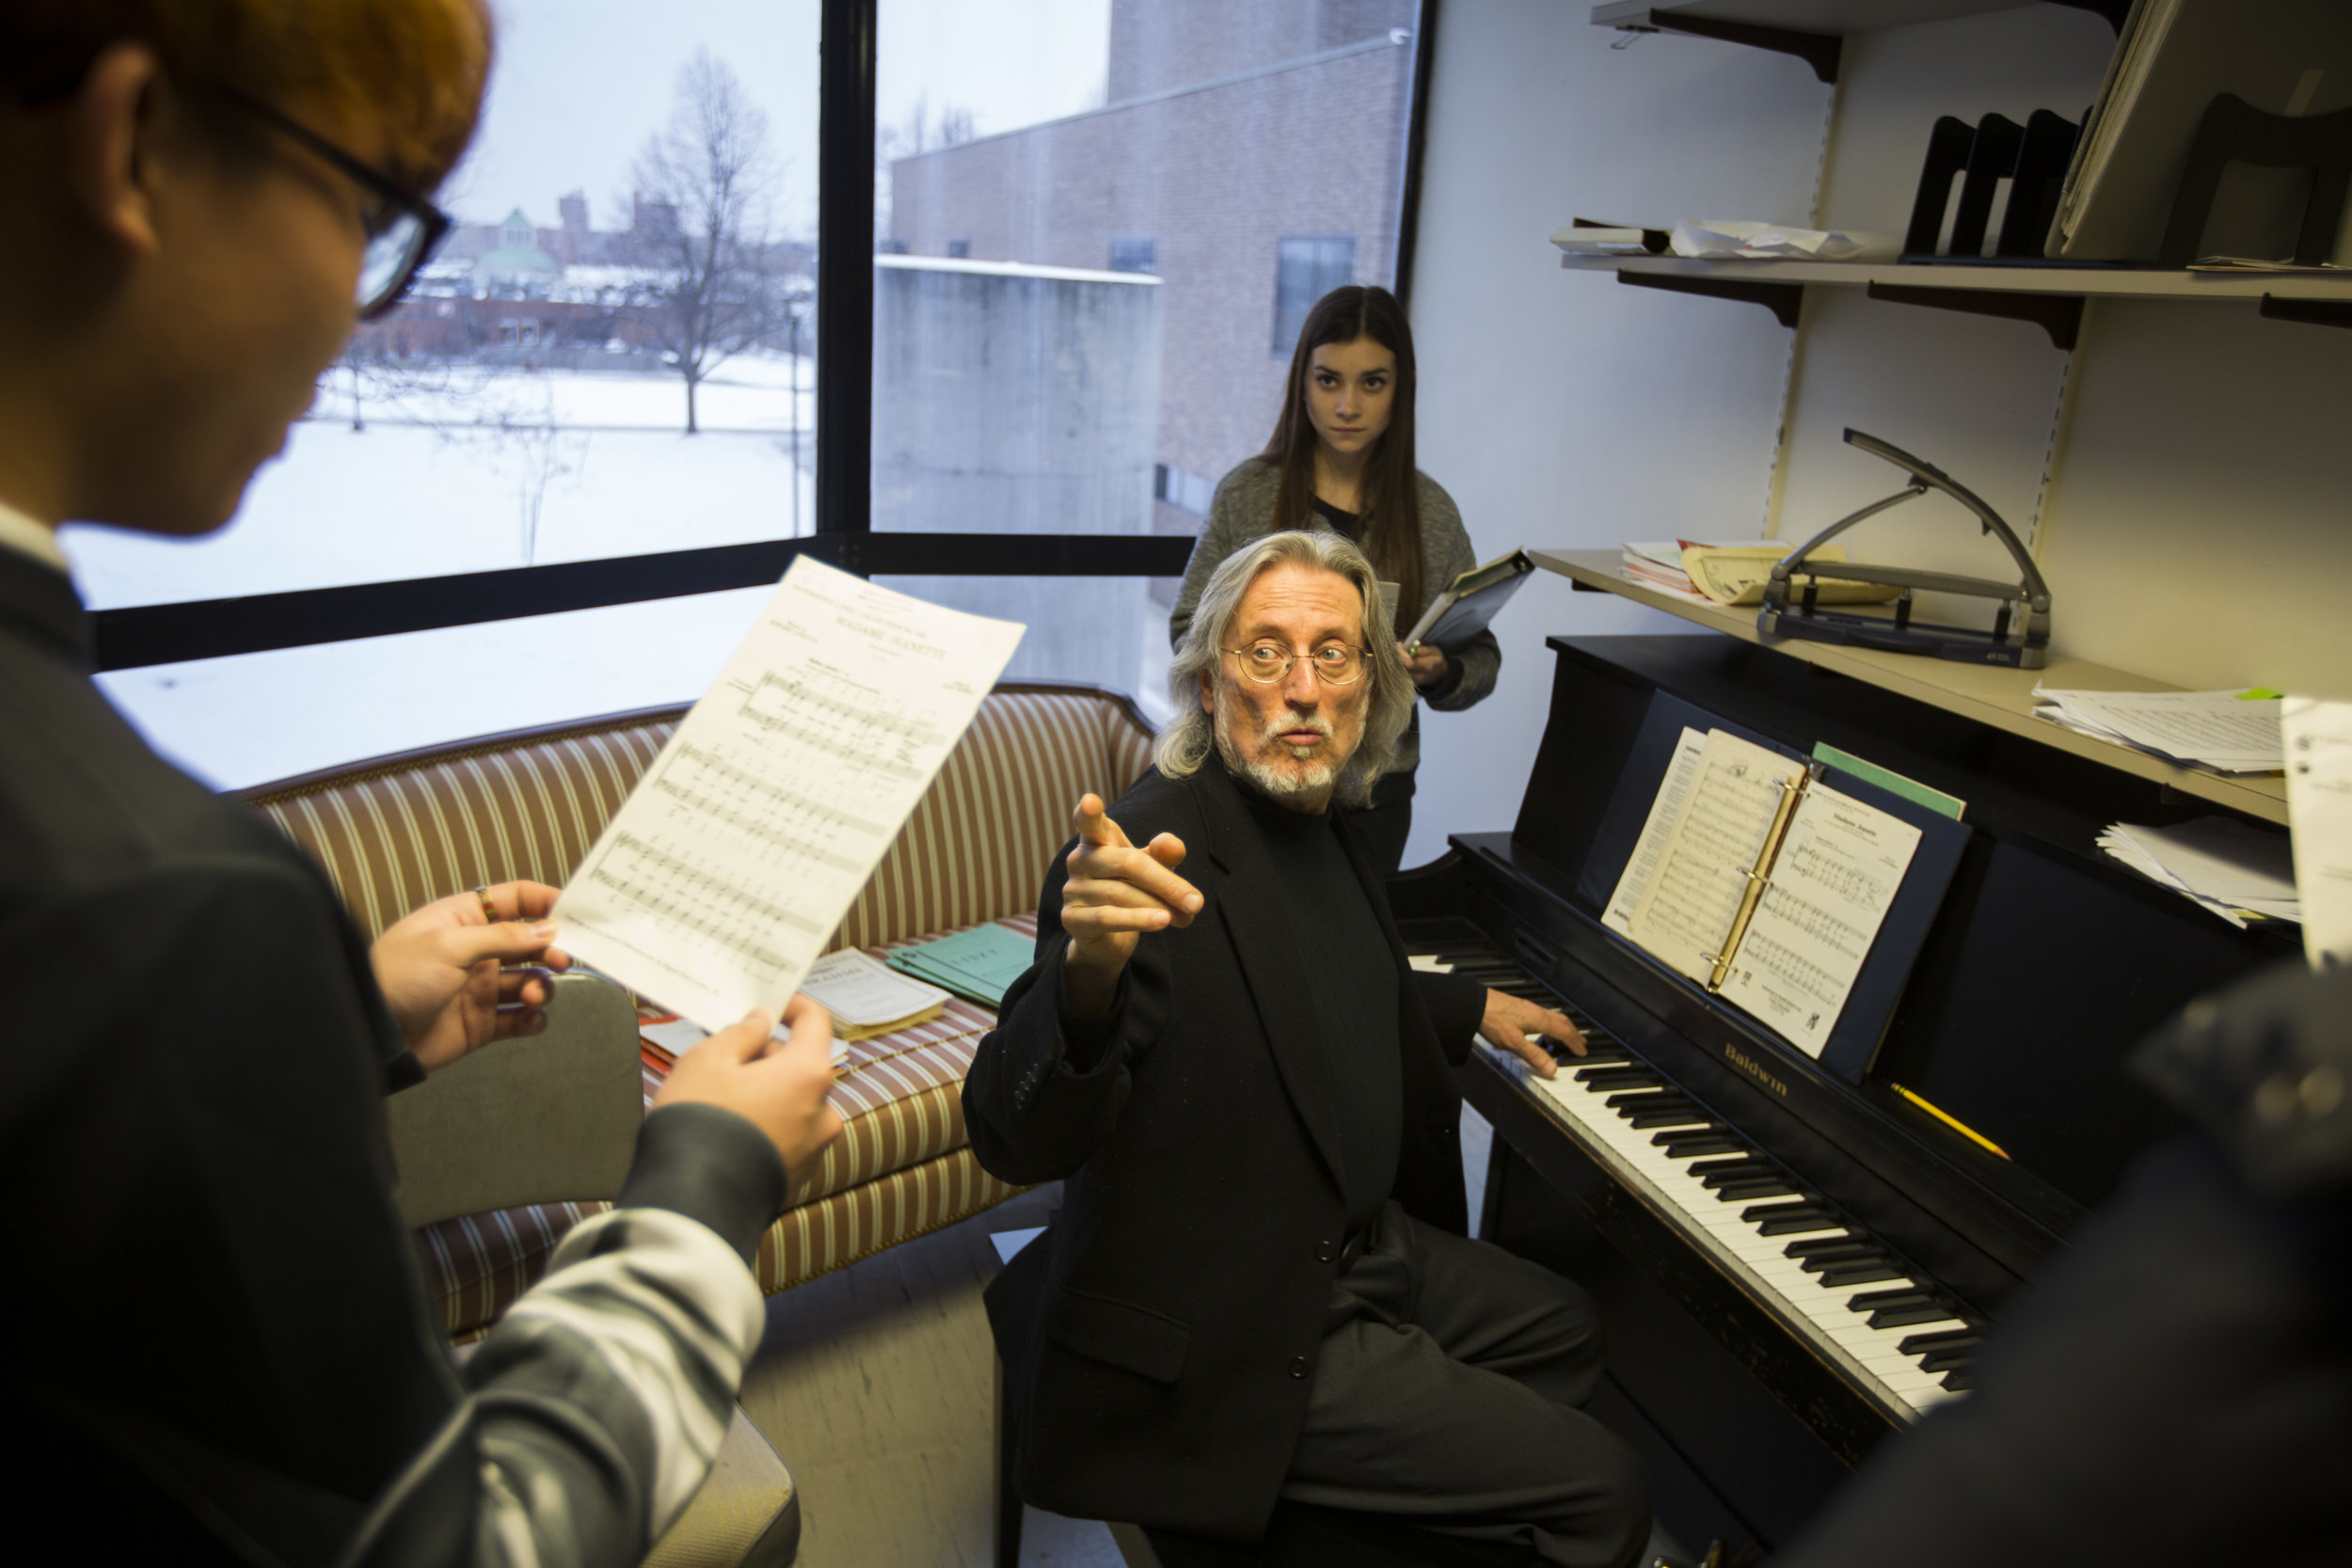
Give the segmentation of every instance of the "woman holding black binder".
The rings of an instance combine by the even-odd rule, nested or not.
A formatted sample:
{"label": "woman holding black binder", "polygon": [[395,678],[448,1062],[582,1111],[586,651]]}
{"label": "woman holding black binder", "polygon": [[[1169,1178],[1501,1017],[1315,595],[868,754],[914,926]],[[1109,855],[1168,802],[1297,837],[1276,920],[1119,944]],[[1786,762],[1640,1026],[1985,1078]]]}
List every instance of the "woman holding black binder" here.
{"label": "woman holding black binder", "polygon": [[[1414,467],[1415,362],[1408,323],[1394,295],[1381,288],[1350,285],[1327,293],[1307,314],[1291,364],[1282,408],[1268,446],[1220,480],[1170,618],[1171,641],[1182,641],[1208,577],[1231,552],[1267,532],[1320,527],[1337,531],[1364,548],[1384,583],[1397,584],[1396,624],[1408,628],[1455,577],[1477,564],[1457,509],[1445,490]],[[1455,646],[1406,645],[1406,664],[1422,699],[1441,712],[1468,708],[1493,690],[1502,656],[1492,631],[1483,630]],[[1369,808],[1359,815],[1381,871],[1398,870],[1408,836],[1419,752],[1418,710],[1400,745],[1398,766],[1375,784]]]}

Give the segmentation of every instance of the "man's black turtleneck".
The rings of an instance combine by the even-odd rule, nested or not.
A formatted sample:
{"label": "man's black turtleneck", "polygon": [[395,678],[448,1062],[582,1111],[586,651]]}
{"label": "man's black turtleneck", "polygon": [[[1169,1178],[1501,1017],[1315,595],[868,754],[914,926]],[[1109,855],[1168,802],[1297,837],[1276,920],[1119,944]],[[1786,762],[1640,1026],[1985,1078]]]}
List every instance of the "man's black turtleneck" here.
{"label": "man's black turtleneck", "polygon": [[1241,791],[1277,871],[1302,965],[1301,979],[1315,1007],[1329,1082],[1338,1108],[1348,1226],[1359,1230],[1376,1215],[1395,1184],[1403,1115],[1398,1014],[1398,974],[1379,920],[1341,844],[1334,813],[1302,813],[1278,803],[1243,783]]}

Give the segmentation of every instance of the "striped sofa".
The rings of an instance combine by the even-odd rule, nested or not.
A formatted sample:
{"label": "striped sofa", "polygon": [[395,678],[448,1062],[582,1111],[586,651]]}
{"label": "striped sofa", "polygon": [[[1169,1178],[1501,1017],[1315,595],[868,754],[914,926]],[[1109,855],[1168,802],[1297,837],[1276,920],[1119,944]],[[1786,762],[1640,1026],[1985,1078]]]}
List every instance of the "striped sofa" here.
{"label": "striped sofa", "polygon": [[[358,923],[373,937],[417,904],[476,885],[521,877],[561,885],[668,738],[686,709],[680,706],[595,719],[364,762],[243,792],[243,796],[324,866]],[[1127,698],[1089,687],[1010,682],[995,689],[829,944],[881,950],[993,920],[1031,935],[1037,892],[1078,796],[1089,789],[1114,799],[1149,766],[1151,728]],[[960,1086],[993,1015],[957,1000],[939,1020],[851,1045],[831,1097],[846,1128],[762,1242],[755,1269],[765,1290],[778,1291],[991,1207],[1017,1191],[980,1170],[967,1145]],[[537,1277],[561,1237],[604,1203],[549,1203],[445,1221],[416,1233],[421,1262],[445,1330],[457,1341],[476,1337]],[[648,1101],[668,1069],[669,1057],[648,1041],[642,1059]]]}

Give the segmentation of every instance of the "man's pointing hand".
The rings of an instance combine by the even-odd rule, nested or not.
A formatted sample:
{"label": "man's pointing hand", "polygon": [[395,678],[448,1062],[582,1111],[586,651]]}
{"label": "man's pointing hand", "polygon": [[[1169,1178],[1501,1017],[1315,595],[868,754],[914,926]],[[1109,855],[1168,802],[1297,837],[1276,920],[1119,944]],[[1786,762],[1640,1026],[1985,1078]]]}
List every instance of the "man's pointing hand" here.
{"label": "man's pointing hand", "polygon": [[1185,846],[1172,834],[1162,833],[1139,849],[1133,846],[1095,794],[1083,796],[1073,816],[1078,842],[1068,856],[1061,920],[1073,942],[1064,958],[1065,1001],[1080,1016],[1100,1016],[1109,1009],[1120,976],[1141,933],[1188,925],[1203,906],[1203,896],[1173,870],[1185,859]]}

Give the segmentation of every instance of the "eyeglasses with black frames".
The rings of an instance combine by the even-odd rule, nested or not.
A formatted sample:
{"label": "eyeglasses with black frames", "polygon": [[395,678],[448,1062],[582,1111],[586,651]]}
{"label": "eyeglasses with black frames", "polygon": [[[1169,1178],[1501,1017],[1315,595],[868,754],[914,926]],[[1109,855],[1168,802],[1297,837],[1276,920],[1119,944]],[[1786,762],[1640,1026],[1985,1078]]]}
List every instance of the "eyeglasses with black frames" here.
{"label": "eyeglasses with black frames", "polygon": [[368,243],[355,291],[358,318],[366,321],[382,315],[399,301],[452,227],[453,218],[431,202],[400,188],[392,180],[267,103],[233,87],[215,88],[218,97],[304,147],[378,198],[378,204],[363,217]]}
{"label": "eyeglasses with black frames", "polygon": [[1273,684],[1286,679],[1296,662],[1303,657],[1324,685],[1349,686],[1362,676],[1365,666],[1362,650],[1341,643],[1327,643],[1301,657],[1276,642],[1261,641],[1246,648],[1225,648],[1220,651],[1234,655],[1244,677],[1259,684]]}

